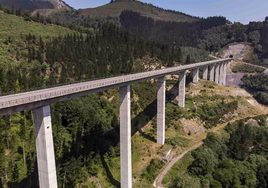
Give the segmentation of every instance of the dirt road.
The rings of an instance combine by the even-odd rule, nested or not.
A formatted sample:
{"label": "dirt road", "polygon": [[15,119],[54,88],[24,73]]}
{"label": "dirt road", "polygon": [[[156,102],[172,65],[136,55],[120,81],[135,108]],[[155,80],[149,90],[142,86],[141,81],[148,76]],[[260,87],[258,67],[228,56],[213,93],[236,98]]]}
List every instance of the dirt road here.
{"label": "dirt road", "polygon": [[[194,150],[203,145],[203,141],[202,141],[198,143],[189,148],[181,154],[178,156],[172,159],[170,162],[164,169],[161,173],[155,180],[153,185],[157,188],[164,188],[163,184],[162,186],[162,181],[165,176],[170,169],[181,159],[189,152]],[[217,127],[213,127],[213,128],[209,130],[212,132],[216,132],[220,129],[224,127],[229,123],[227,121],[226,123],[218,125]],[[236,121],[240,120],[240,117],[239,119],[228,121],[231,123],[235,122]]]}
{"label": "dirt road", "polygon": [[157,188],[164,188],[161,183],[163,179],[167,173],[172,167],[175,163],[176,163],[181,159],[189,152],[196,149],[196,148],[200,147],[203,143],[204,142],[199,142],[199,143],[191,147],[178,156],[172,159],[170,163],[166,166],[162,172],[156,179],[154,183],[154,186]]}

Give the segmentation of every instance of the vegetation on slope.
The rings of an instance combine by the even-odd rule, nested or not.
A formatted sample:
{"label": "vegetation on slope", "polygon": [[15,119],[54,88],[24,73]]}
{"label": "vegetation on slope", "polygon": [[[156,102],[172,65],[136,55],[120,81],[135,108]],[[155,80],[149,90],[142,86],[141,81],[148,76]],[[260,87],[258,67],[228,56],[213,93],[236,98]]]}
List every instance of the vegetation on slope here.
{"label": "vegetation on slope", "polygon": [[[0,12],[1,54],[0,83],[1,92],[16,91],[55,84],[113,75],[145,70],[144,65],[140,64],[145,56],[152,61],[158,58],[168,66],[179,63],[184,64],[183,59],[186,59],[187,54],[182,55],[181,49],[151,42],[138,41],[135,36],[127,32],[121,31],[114,24],[106,24],[100,27],[100,31],[90,35],[75,32],[66,28],[50,24],[37,23],[15,15]],[[119,182],[119,147],[118,143],[119,133],[118,122],[119,100],[117,89],[51,105],[54,143],[57,165],[58,182],[59,186],[73,187],[77,185],[88,185],[88,178],[98,177],[104,187],[116,186]],[[36,155],[33,122],[31,111],[25,111],[7,116],[0,117],[0,177],[1,181],[0,185],[37,187]],[[132,94],[137,94],[139,98],[138,107],[133,109],[133,116],[136,116],[154,100],[147,88],[156,88],[156,83],[147,82],[149,85],[142,83],[132,90]],[[188,59],[187,63],[208,59],[208,54],[202,55],[203,51],[197,50],[193,59]],[[133,147],[133,163],[141,160],[137,147]],[[139,116],[134,120],[144,119]],[[146,95],[149,99],[141,97]],[[20,29],[21,33],[15,32]],[[184,48],[185,52],[190,49]],[[146,114],[145,119],[149,119]]]}
{"label": "vegetation on slope", "polygon": [[117,2],[110,3],[99,7],[93,8],[75,10],[65,11],[49,11],[41,10],[42,14],[48,15],[54,18],[59,18],[62,22],[69,23],[79,23],[83,22],[90,23],[96,23],[108,21],[116,23],[119,23],[119,17],[123,10],[129,10],[137,12],[144,16],[149,17],[155,20],[173,21],[178,22],[190,22],[198,20],[198,18],[187,15],[183,13],[169,10],[165,10],[155,6],[138,1],[115,1]]}
{"label": "vegetation on slope", "polygon": [[180,162],[176,165],[177,173],[172,181],[169,185],[169,187],[179,187],[183,188],[190,187],[202,188],[207,187],[217,188],[222,187],[266,187],[267,183],[266,175],[267,157],[267,149],[266,151],[267,144],[266,140],[268,135],[267,124],[267,116],[259,116],[253,118],[259,124],[255,125],[246,123],[249,118],[230,124],[228,124],[223,132],[224,137],[220,137],[214,133],[210,132],[204,142],[204,145],[193,151],[182,159],[184,163]]}
{"label": "vegetation on slope", "polygon": [[232,67],[232,72],[237,73],[262,73],[266,70],[264,68],[260,67],[256,67],[256,66],[243,63],[237,63],[233,66]]}
{"label": "vegetation on slope", "polygon": [[144,40],[151,40],[172,45],[187,46],[196,47],[198,43],[197,39],[201,36],[202,30],[206,30],[220,25],[226,24],[227,20],[223,17],[210,17],[206,19],[199,20],[195,22],[191,23],[187,22],[171,22],[158,20],[156,21],[152,18],[143,16],[139,13],[132,11],[126,10],[121,13],[120,18],[121,27],[126,30],[129,30],[140,38]]}
{"label": "vegetation on slope", "polygon": [[256,75],[249,75],[251,76],[245,75],[242,79],[243,83],[243,87],[244,87],[248,90],[255,93],[254,95],[254,99],[255,97],[261,104],[268,105],[268,75],[266,74],[258,74]]}
{"label": "vegetation on slope", "polygon": [[[58,0],[58,2],[54,0],[40,0],[36,1],[30,0],[0,0],[0,3],[4,6],[6,6],[10,8],[11,9],[19,10],[22,12],[26,11],[26,10],[31,12],[37,9],[60,9],[62,8],[67,9],[71,9],[71,7],[61,0]],[[61,6],[58,5],[60,4]]]}

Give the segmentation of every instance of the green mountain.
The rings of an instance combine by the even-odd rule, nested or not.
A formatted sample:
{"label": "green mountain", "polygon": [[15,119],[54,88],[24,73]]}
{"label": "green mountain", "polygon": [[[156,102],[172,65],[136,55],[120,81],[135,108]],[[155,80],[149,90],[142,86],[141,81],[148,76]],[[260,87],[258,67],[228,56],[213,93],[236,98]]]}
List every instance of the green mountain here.
{"label": "green mountain", "polygon": [[153,4],[148,4],[138,1],[129,0],[127,1],[123,1],[112,1],[105,5],[94,8],[81,9],[77,10],[68,11],[48,10],[40,10],[39,12],[47,16],[52,16],[50,17],[59,18],[63,22],[73,23],[78,22],[84,21],[88,19],[94,19],[103,20],[101,19],[110,20],[119,20],[119,17],[124,10],[130,10],[141,14],[142,16],[149,17],[155,20],[171,21],[178,22],[190,22],[197,21],[198,18],[179,12],[170,10],[166,10],[152,5]]}

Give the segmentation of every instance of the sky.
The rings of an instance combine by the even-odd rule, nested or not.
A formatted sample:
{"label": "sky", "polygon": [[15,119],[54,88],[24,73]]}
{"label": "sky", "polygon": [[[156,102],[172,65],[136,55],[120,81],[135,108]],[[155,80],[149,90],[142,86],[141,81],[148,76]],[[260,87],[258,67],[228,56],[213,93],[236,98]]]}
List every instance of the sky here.
{"label": "sky", "polygon": [[[156,6],[164,8],[178,11],[195,16],[203,17],[205,18],[211,16],[224,16],[229,20],[233,22],[240,22],[247,25],[251,21],[263,21],[268,14],[268,0],[163,0],[140,0],[143,2],[150,3]],[[92,8],[106,4],[110,2],[110,0],[63,0],[68,4],[76,9]]]}

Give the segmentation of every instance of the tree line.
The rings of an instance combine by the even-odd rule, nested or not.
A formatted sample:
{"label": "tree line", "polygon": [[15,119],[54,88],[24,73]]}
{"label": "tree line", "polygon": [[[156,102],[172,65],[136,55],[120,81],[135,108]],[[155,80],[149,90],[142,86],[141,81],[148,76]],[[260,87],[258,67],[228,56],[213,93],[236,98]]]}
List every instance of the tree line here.
{"label": "tree line", "polygon": [[144,40],[151,40],[153,41],[171,45],[175,43],[179,46],[187,46],[196,47],[198,43],[198,38],[200,38],[202,31],[221,25],[226,24],[227,20],[223,17],[210,17],[206,19],[198,20],[194,22],[170,22],[155,20],[151,18],[142,16],[139,13],[127,10],[126,10],[121,13],[120,17],[120,21],[122,29],[131,31],[135,35]]}
{"label": "tree line", "polygon": [[215,133],[208,133],[207,138],[204,142],[204,145],[191,152],[194,161],[189,165],[185,174],[179,174],[171,183],[170,188],[181,187],[181,188],[188,187],[204,188],[211,187],[209,188],[248,187],[267,187],[268,183],[267,178],[267,171],[268,167],[267,156],[267,140],[268,136],[267,121],[267,116],[261,116],[253,118],[259,123],[256,125],[246,123],[249,118],[230,124],[230,123],[226,126],[225,130],[229,137],[220,137]]}

